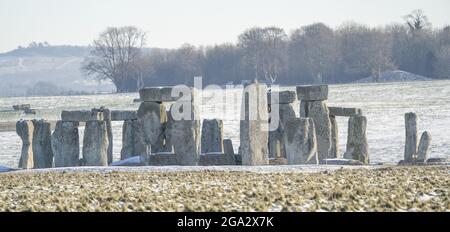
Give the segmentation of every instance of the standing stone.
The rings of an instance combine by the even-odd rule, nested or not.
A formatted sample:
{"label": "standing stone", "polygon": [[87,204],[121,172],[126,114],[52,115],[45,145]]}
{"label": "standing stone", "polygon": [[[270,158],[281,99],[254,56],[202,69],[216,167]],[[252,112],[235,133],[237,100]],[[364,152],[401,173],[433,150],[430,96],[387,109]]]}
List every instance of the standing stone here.
{"label": "standing stone", "polygon": [[269,134],[269,142],[268,146],[269,158],[273,159],[275,158],[286,157],[286,153],[283,138],[283,134],[278,130],[274,130],[276,131],[270,131]]}
{"label": "standing stone", "polygon": [[335,116],[331,116],[330,114],[331,130],[331,143],[330,158],[336,158],[340,157],[339,146],[339,131],[337,121]]}
{"label": "standing stone", "polygon": [[138,120],[126,120],[123,125],[122,132],[122,143],[121,156],[121,160],[125,160],[132,157],[139,156],[141,155],[142,151],[140,148],[143,146],[139,142],[139,137],[138,139],[139,133],[139,125],[137,121]]}
{"label": "standing stone", "polygon": [[151,150],[155,150],[156,146],[158,146],[158,142],[161,141],[161,137],[163,137],[163,124],[167,121],[167,117],[165,107],[163,104],[155,102],[142,102],[137,113],[139,123],[142,127],[143,133],[144,131],[144,136],[145,144],[151,148]]}
{"label": "standing stone", "polygon": [[79,153],[80,155],[79,146],[79,135],[78,130],[79,122],[70,122],[58,121],[56,124],[55,129],[52,135],[51,143],[54,156],[55,167],[75,167],[79,165]]}
{"label": "standing stone", "polygon": [[[315,128],[317,140],[317,145],[319,160],[321,162],[326,159],[330,157],[331,143],[331,123],[328,109],[326,101],[301,101],[300,108],[300,118],[312,118],[314,121]],[[312,94],[313,96],[317,95]]]}
{"label": "standing stone", "polygon": [[195,120],[175,120],[172,125],[171,134],[171,140],[174,141],[173,146],[175,154],[179,157],[179,165],[186,166],[196,166],[198,162],[200,150],[200,125],[199,121]]}
{"label": "standing stone", "polygon": [[256,82],[245,87],[242,105],[240,127],[240,148],[241,146],[242,164],[249,166],[265,165],[269,164],[268,149],[268,119],[267,88],[265,84],[260,84]]}
{"label": "standing stone", "polygon": [[224,153],[227,154],[234,154],[232,155],[236,154],[234,152],[233,144],[231,139],[224,139],[223,143],[224,145]]}
{"label": "standing stone", "polygon": [[109,144],[107,130],[107,126],[105,121],[90,121],[86,123],[83,144],[83,155],[84,161],[86,166],[108,166],[108,146]]}
{"label": "standing stone", "polygon": [[365,116],[354,116],[349,119],[348,131],[347,148],[345,155],[344,153],[344,158],[349,159],[358,160],[365,164],[369,164],[369,148],[367,140],[366,132],[367,124],[367,120]]}
{"label": "standing stone", "polygon": [[424,132],[421,137],[418,149],[418,161],[423,162],[425,162],[428,158],[429,149],[431,142],[431,136],[428,132]]}
{"label": "standing stone", "polygon": [[203,154],[215,152],[223,153],[224,152],[223,143],[223,122],[222,120],[212,119],[214,120],[209,120],[205,119],[203,122],[202,126],[201,143],[201,153]]}
{"label": "standing stone", "polygon": [[315,134],[315,130],[314,121],[308,118],[296,118],[288,121],[287,126],[285,132],[284,141],[286,149],[288,164],[292,165],[305,164],[319,164],[317,152],[317,143]]}
{"label": "standing stone", "polygon": [[16,132],[19,136],[21,138],[22,142],[21,156],[19,162],[19,168],[28,169],[32,169],[34,166],[34,157],[33,150],[32,146],[33,142],[34,127],[32,121],[21,120],[16,123]]}
{"label": "standing stone", "polygon": [[42,169],[45,168],[52,168],[53,162],[53,153],[51,145],[51,125],[49,122],[42,120],[33,120],[34,131],[33,138],[33,152],[34,168]]}
{"label": "standing stone", "polygon": [[405,115],[405,125],[406,133],[405,146],[404,161],[408,163],[412,163],[414,160],[414,158],[417,154],[418,135],[417,128],[417,117],[415,113],[408,113],[406,114]]}
{"label": "standing stone", "polygon": [[99,112],[103,114],[104,120],[106,123],[107,132],[109,145],[107,150],[108,164],[109,164],[113,162],[113,140],[112,123],[111,125],[112,118],[112,114],[110,110],[103,107],[99,108],[101,109],[92,109],[93,112]]}

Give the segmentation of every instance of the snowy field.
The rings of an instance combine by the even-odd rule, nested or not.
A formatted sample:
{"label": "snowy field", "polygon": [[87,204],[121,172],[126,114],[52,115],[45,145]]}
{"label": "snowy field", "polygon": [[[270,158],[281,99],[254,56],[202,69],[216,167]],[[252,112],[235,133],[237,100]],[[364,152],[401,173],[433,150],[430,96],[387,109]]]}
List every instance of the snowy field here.
{"label": "snowy field", "polygon": [[[450,81],[433,81],[429,82],[410,82],[370,84],[330,85],[329,106],[356,107],[362,108],[364,114],[368,119],[368,137],[370,149],[370,160],[372,164],[381,163],[395,163],[403,158],[404,140],[404,114],[408,112],[415,112],[418,116],[418,128],[420,133],[426,130],[432,134],[431,153],[430,157],[450,157],[450,100]],[[136,110],[140,104],[133,103],[133,99],[138,98],[138,93],[123,94],[88,96],[54,97],[12,98],[0,98],[0,122],[14,122],[22,118],[30,119],[35,118],[42,118],[52,121],[59,119],[61,110],[72,110],[83,109],[88,110],[94,107],[105,106],[114,110]],[[220,118],[224,120],[224,136],[233,140],[235,151],[237,151],[239,144],[239,122],[240,100],[236,99],[226,102],[221,99],[205,97],[201,111],[201,118]],[[20,154],[21,141],[14,131],[10,132],[0,132],[0,165],[12,167],[17,167]],[[27,116],[1,112],[8,109],[17,104],[31,104],[32,108],[37,109],[37,116]],[[114,139],[114,157],[117,161],[120,156],[122,129],[122,123],[113,121]],[[345,151],[347,128],[347,118],[338,118],[341,154]],[[299,102],[295,102],[294,107],[298,116]],[[80,129],[80,141],[82,141],[84,127]],[[222,113],[224,108],[233,113]],[[294,91],[294,86],[286,88]]]}

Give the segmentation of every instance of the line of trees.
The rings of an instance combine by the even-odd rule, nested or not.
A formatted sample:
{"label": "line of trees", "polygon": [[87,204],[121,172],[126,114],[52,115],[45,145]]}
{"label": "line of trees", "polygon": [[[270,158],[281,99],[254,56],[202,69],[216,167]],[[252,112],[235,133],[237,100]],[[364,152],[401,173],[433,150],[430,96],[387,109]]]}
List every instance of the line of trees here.
{"label": "line of trees", "polygon": [[177,49],[143,49],[146,42],[146,34],[135,27],[109,28],[94,42],[94,49],[86,59],[82,69],[87,73],[101,79],[108,79],[115,83],[118,92],[135,91],[143,86],[191,84],[194,76],[202,76],[205,84],[225,84],[230,82],[239,83],[245,80],[259,79],[268,83],[287,84],[344,83],[353,81],[372,75],[376,81],[383,71],[398,69],[425,76],[438,79],[450,78],[450,27],[434,28],[422,10],[416,10],[404,17],[404,24],[395,24],[374,28],[352,22],[347,22],[334,29],[322,23],[307,25],[293,31],[288,35],[283,29],[276,27],[254,27],[241,33],[236,44],[228,43],[206,47],[197,47],[187,44]]}

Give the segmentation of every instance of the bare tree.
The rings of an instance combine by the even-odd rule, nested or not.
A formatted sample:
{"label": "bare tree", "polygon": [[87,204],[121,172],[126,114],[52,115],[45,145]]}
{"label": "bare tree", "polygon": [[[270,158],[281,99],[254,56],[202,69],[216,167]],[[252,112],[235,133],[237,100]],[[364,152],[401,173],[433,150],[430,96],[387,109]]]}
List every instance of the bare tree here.
{"label": "bare tree", "polygon": [[334,65],[337,63],[338,53],[335,36],[332,29],[321,23],[317,23],[307,26],[305,26],[293,32],[291,36],[290,51],[291,66],[294,70],[296,65],[303,68],[312,78],[315,83],[322,83],[325,76],[329,76],[332,74]]}
{"label": "bare tree", "polygon": [[264,76],[266,80],[272,84],[276,82],[279,76],[279,73],[285,68],[287,60],[286,46],[287,42],[287,36],[283,29],[275,27],[268,27],[264,28],[263,47],[263,66]]}
{"label": "bare tree", "polygon": [[431,23],[429,21],[427,16],[425,15],[423,10],[421,9],[416,9],[409,14],[403,17],[406,23],[406,24],[410,29],[413,32],[422,30],[430,27],[431,25]]}
{"label": "bare tree", "polygon": [[94,50],[92,50],[90,56],[85,59],[82,69],[87,75],[95,75],[97,79],[104,80],[102,79],[110,80],[115,84],[118,92],[126,92],[135,91],[136,89],[139,76],[136,72],[137,71],[136,67],[140,58],[142,49],[146,42],[146,33],[132,26],[118,28],[114,27],[107,28],[103,33],[101,33],[98,39],[94,41]]}
{"label": "bare tree", "polygon": [[254,74],[254,78],[258,80],[260,69],[262,65],[264,33],[264,29],[259,27],[255,27],[250,29],[249,29],[239,35],[238,40],[238,46],[244,51],[243,60],[244,63],[252,67]]}

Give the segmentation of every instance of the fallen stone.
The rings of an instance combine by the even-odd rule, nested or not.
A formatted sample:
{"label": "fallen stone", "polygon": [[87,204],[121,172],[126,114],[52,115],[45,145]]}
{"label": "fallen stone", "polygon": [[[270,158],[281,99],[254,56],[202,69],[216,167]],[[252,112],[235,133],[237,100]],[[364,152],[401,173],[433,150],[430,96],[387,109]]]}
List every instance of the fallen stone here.
{"label": "fallen stone", "polygon": [[365,164],[358,160],[346,159],[326,159],[322,162],[328,165],[341,165],[358,166],[363,165]]}
{"label": "fallen stone", "polygon": [[413,162],[414,158],[417,154],[418,139],[417,130],[417,118],[416,114],[412,113],[408,113],[406,114],[405,115],[405,126],[406,132],[405,147],[404,158],[405,162]]}
{"label": "fallen stone", "polygon": [[179,156],[175,154],[167,152],[163,152],[165,153],[158,153],[150,155],[149,156],[149,165],[152,166],[173,166],[178,165],[180,164],[179,160]]}
{"label": "fallen stone", "polygon": [[95,121],[104,120],[104,116],[102,112],[84,111],[62,111],[61,115],[61,119],[62,121],[71,122],[82,122]]}
{"label": "fallen stone", "polygon": [[330,157],[332,158],[336,158],[340,157],[339,146],[339,132],[338,125],[336,119],[336,117],[330,115],[331,129],[331,144]]}
{"label": "fallen stone", "polygon": [[296,92],[294,91],[281,91],[279,92],[270,92],[267,94],[268,98],[268,103],[269,105],[273,104],[272,101],[272,95],[274,94],[278,94],[278,104],[289,104],[295,102],[296,98]]}
{"label": "fallen stone", "polygon": [[58,121],[56,124],[55,129],[52,135],[52,140],[51,140],[53,155],[54,153],[54,161],[55,167],[74,167],[79,166],[79,157],[80,153],[79,146],[79,135],[78,130],[79,122],[70,122]]}
{"label": "fallen stone", "polygon": [[426,163],[429,164],[440,164],[447,163],[449,162],[447,158],[431,158],[427,159]]}
{"label": "fallen stone", "polygon": [[40,169],[47,168],[52,168],[53,164],[53,153],[51,145],[51,123],[43,120],[33,120],[34,131],[32,144],[33,146],[33,152],[34,168]]}
{"label": "fallen stone", "polygon": [[265,84],[260,84],[256,82],[245,87],[242,101],[242,105],[240,127],[240,150],[242,157],[242,164],[248,166],[269,165],[268,148],[268,115],[267,92],[267,88]]}
{"label": "fallen stone", "polygon": [[111,111],[111,121],[119,121],[136,120],[137,118],[137,111],[113,111],[115,110]]}
{"label": "fallen stone", "polygon": [[366,131],[367,125],[367,121],[366,117],[362,116],[353,116],[355,117],[350,117],[349,121],[348,134],[347,145],[347,149],[344,155],[344,158],[347,159],[359,160],[364,164],[369,164],[369,146],[367,140]]}
{"label": "fallen stone", "polygon": [[269,165],[288,165],[288,160],[285,158],[276,158],[272,159],[269,159]]}
{"label": "fallen stone", "polygon": [[83,159],[86,166],[108,166],[108,148],[109,144],[107,130],[106,121],[90,121],[86,123],[84,135],[83,146]]}
{"label": "fallen stone", "polygon": [[234,154],[226,154],[218,152],[219,153],[208,153],[204,155],[200,155],[199,164],[201,166],[228,166],[235,165],[236,163]]}
{"label": "fallen stone", "polygon": [[207,120],[206,118],[203,122],[202,126],[201,141],[201,153],[204,154],[214,152],[219,152],[223,153],[224,152],[223,141],[223,124],[222,120],[212,119],[214,120]]}
{"label": "fallen stone", "polygon": [[358,108],[352,108],[334,107],[328,107],[330,116],[337,116],[348,117],[362,115],[362,110]]}
{"label": "fallen stone", "polygon": [[23,104],[19,105],[13,105],[13,110],[16,111],[23,111],[27,109],[30,109],[31,107],[31,105],[29,104]]}
{"label": "fallen stone", "polygon": [[34,109],[25,109],[24,112],[26,115],[36,115],[37,113],[38,112]]}
{"label": "fallen stone", "polygon": [[421,137],[420,142],[418,148],[417,159],[420,160],[424,161],[428,159],[429,149],[431,142],[431,136],[428,132],[424,132]]}
{"label": "fallen stone", "polygon": [[331,138],[331,122],[327,105],[326,101],[314,101],[310,102],[306,101],[302,101],[300,105],[300,118],[312,118],[314,122],[316,134],[317,142],[317,148],[319,159],[322,160],[330,158],[330,152],[332,143]]}
{"label": "fallen stone", "polygon": [[297,118],[288,121],[285,131],[284,141],[286,149],[287,160],[289,165],[310,164],[318,164],[319,162],[317,151],[317,142],[315,134],[315,128],[313,120],[310,118]]}
{"label": "fallen stone", "polygon": [[328,98],[328,85],[320,85],[316,86],[297,86],[297,99],[301,101],[320,101],[327,100]]}
{"label": "fallen stone", "polygon": [[33,141],[34,127],[32,122],[27,120],[21,120],[16,123],[16,133],[18,134],[22,141],[22,145],[21,154],[18,167],[24,169],[30,169],[34,168],[34,161],[33,146],[32,148]]}

